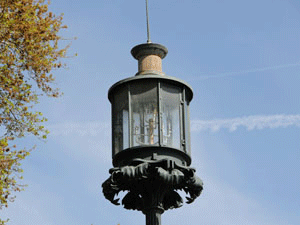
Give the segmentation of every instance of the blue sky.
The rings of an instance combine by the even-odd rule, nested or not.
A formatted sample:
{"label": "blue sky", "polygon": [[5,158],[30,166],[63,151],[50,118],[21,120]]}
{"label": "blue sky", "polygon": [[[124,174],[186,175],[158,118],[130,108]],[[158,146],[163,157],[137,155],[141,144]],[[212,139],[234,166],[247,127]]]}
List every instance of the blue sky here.
{"label": "blue sky", "polygon": [[[185,204],[182,208],[165,212],[162,216],[163,225],[188,224],[230,225],[297,225],[300,220],[299,170],[300,150],[300,2],[296,0],[263,0],[241,1],[235,0],[185,1],[171,0],[157,1],[149,0],[150,28],[152,41],[166,46],[170,52],[163,61],[163,71],[168,75],[177,77],[190,83],[194,90],[194,98],[191,104],[192,164],[197,170],[197,175],[203,179],[205,187],[202,195],[191,205]],[[107,92],[110,86],[120,80],[134,75],[137,71],[137,63],[130,54],[131,47],[146,42],[145,9],[145,0],[124,1],[68,0],[60,1],[52,0],[50,9],[57,14],[64,13],[64,22],[70,27],[61,34],[67,38],[78,37],[72,43],[69,54],[79,53],[77,57],[66,59],[68,69],[55,71],[56,83],[65,94],[59,99],[42,98],[39,108],[49,120],[47,124],[51,133],[46,143],[31,137],[19,140],[20,144],[30,147],[36,143],[37,149],[23,162],[24,182],[29,185],[24,192],[18,193],[15,202],[1,212],[1,218],[9,217],[12,225],[88,225],[93,224],[128,225],[143,224],[145,219],[141,212],[127,210],[113,205],[103,197],[101,185],[109,176],[108,170],[112,167],[111,156],[110,104],[107,98]],[[68,39],[61,44],[69,44]]]}

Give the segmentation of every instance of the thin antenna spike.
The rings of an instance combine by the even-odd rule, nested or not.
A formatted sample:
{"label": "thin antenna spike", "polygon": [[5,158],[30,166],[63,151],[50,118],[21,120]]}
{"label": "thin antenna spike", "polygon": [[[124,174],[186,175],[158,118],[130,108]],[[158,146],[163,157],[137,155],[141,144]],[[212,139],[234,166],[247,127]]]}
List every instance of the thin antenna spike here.
{"label": "thin antenna spike", "polygon": [[150,35],[149,20],[148,5],[148,0],[146,0],[146,16],[147,30],[147,43],[152,43],[150,39]]}

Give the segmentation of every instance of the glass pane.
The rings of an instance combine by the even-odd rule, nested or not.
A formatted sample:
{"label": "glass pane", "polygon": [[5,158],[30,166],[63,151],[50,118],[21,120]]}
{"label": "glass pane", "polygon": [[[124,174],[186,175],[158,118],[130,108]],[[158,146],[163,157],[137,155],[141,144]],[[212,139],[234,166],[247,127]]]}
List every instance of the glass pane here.
{"label": "glass pane", "polygon": [[186,97],[184,105],[184,110],[185,126],[185,149],[187,154],[190,155],[191,153],[191,147],[190,130],[190,117],[189,106],[189,102],[187,96]]}
{"label": "glass pane", "polygon": [[118,152],[129,147],[128,134],[128,114],[129,116],[128,109],[128,93],[127,88],[124,88],[114,95],[114,104],[115,108],[113,112],[113,134],[114,144],[113,142],[114,150],[114,154],[118,153]]}
{"label": "glass pane", "polygon": [[157,83],[153,81],[145,83],[138,82],[130,86],[132,113],[132,131],[131,146],[152,145],[157,145],[159,140],[158,135],[158,113],[157,90]]}
{"label": "glass pane", "polygon": [[162,109],[162,144],[165,146],[171,147],[175,148],[180,149],[180,139],[181,141],[180,134],[180,95],[181,89],[175,86],[168,84],[162,84],[162,101],[161,105]]}

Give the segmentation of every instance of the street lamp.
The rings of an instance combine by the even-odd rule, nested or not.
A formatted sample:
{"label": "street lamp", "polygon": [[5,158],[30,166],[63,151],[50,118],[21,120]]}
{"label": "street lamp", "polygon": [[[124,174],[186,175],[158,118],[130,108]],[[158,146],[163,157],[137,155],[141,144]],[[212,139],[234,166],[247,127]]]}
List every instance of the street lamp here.
{"label": "street lamp", "polygon": [[102,185],[104,196],[114,204],[119,205],[119,200],[114,197],[121,191],[127,191],[122,203],[126,209],[141,210],[146,216],[146,225],[161,225],[161,214],[166,210],[180,207],[183,201],[176,190],[183,190],[188,194],[187,203],[193,202],[200,194],[203,188],[203,183],[195,174],[195,169],[189,167],[191,163],[189,105],[193,96],[192,88],[185,82],[176,78],[165,75],[162,71],[161,61],[167,55],[168,49],[161,44],[145,43],[134,47],[131,52],[134,58],[138,60],[139,69],[136,76],[119,81],[109,89],[108,96],[112,106],[112,148],[113,168],[109,171],[111,175]]}

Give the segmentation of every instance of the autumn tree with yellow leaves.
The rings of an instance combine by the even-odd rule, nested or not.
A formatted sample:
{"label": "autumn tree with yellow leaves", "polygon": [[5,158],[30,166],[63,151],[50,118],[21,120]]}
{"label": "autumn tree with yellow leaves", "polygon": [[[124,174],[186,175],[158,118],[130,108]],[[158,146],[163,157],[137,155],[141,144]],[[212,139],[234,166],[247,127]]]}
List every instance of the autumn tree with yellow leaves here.
{"label": "autumn tree with yellow leaves", "polygon": [[[20,161],[24,159],[29,153],[30,149],[26,150],[19,146],[14,145],[14,140],[30,134],[42,139],[46,138],[48,132],[42,124],[46,120],[41,113],[34,110],[34,105],[38,103],[38,99],[42,94],[51,97],[56,97],[60,96],[60,91],[53,86],[54,78],[50,71],[62,67],[60,60],[66,56],[66,51],[68,47],[60,48],[58,44],[62,37],[58,34],[60,30],[66,28],[62,23],[63,15],[57,16],[48,11],[49,2],[42,0],[0,0],[0,172],[0,209],[8,206],[9,201],[13,201],[14,197],[14,192],[22,191],[22,186],[20,183],[21,174]],[[0,224],[6,223],[0,219]]]}

